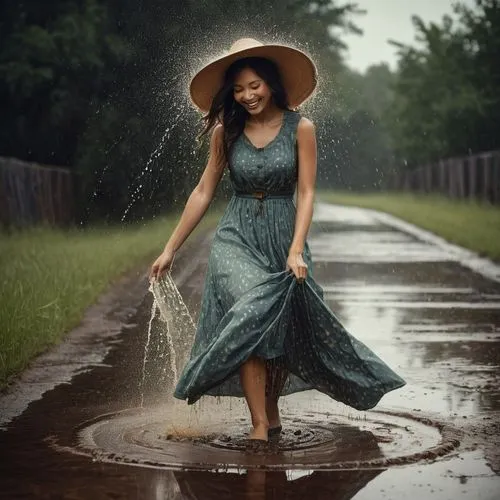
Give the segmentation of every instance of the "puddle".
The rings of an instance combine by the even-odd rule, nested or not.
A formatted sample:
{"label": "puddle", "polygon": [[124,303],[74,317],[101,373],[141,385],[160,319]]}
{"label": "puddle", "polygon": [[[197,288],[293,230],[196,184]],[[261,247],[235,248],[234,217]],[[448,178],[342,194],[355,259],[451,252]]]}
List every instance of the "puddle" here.
{"label": "puddle", "polygon": [[246,469],[250,468],[284,470],[305,468],[334,470],[339,469],[382,468],[435,459],[447,455],[459,446],[459,434],[443,424],[415,416],[376,412],[369,412],[364,418],[357,420],[340,415],[314,413],[289,415],[283,421],[284,430],[279,438],[270,440],[268,447],[257,453],[244,449],[248,430],[248,422],[238,424],[235,420],[211,419],[210,426],[197,435],[196,429],[187,428],[169,433],[166,429],[171,418],[167,410],[158,411],[135,409],[103,416],[78,431],[75,453],[86,453],[95,460],[180,469]]}

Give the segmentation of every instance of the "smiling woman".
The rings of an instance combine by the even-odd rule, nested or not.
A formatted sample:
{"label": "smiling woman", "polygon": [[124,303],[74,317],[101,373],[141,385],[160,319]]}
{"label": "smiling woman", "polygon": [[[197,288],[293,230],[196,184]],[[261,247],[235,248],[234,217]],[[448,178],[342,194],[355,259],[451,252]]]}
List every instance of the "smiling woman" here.
{"label": "smiling woman", "polygon": [[222,147],[224,153],[222,159],[227,165],[227,159],[236,140],[241,136],[257,149],[261,149],[272,142],[277,136],[284,122],[284,112],[289,109],[289,97],[284,87],[283,79],[277,65],[271,60],[261,57],[246,57],[236,60],[227,70],[224,82],[214,96],[210,109],[205,118],[205,127],[201,135],[209,133],[222,116],[224,136]]}
{"label": "smiling woman", "polygon": [[155,280],[171,267],[176,252],[204,214],[226,167],[229,171],[234,193],[217,227],[209,258],[199,319],[190,358],[179,379],[174,395],[192,404],[204,395],[245,397],[250,411],[252,423],[248,446],[260,446],[282,431],[277,399],[282,395],[315,388],[334,398],[358,409],[372,408],[385,393],[406,383],[371,351],[346,331],[323,300],[323,292],[312,276],[312,260],[307,238],[313,212],[317,156],[315,128],[312,122],[289,107],[297,107],[310,95],[316,84],[315,66],[308,56],[294,48],[263,44],[248,38],[234,43],[229,55],[206,66],[195,76],[191,85],[191,98],[206,114],[203,135],[212,131],[208,163],[198,184],[189,198],[180,221],[166,245],[164,251],[152,265],[150,276]]}

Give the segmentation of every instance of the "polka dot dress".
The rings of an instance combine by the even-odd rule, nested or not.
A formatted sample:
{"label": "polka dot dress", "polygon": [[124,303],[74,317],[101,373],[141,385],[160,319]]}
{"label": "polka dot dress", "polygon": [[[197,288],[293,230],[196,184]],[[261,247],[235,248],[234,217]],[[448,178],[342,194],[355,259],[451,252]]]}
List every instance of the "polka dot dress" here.
{"label": "polka dot dress", "polygon": [[[357,409],[367,409],[375,406],[385,393],[402,386],[406,383],[368,348],[347,332],[324,301],[322,288],[314,281],[310,250],[307,242],[303,254],[309,272],[306,282],[299,284],[292,273],[285,270],[289,247],[293,238],[295,216],[294,193],[298,177],[296,135],[300,114],[286,110],[280,130],[276,137],[264,147],[258,148],[243,134],[238,138],[231,152],[230,175],[234,193],[217,227],[210,254],[199,319],[190,359],[180,377],[174,395],[193,404],[203,395],[243,397],[238,368],[252,355],[276,362],[276,366],[285,367],[288,373],[280,395],[314,388]],[[250,193],[263,192],[267,195],[260,199]]]}

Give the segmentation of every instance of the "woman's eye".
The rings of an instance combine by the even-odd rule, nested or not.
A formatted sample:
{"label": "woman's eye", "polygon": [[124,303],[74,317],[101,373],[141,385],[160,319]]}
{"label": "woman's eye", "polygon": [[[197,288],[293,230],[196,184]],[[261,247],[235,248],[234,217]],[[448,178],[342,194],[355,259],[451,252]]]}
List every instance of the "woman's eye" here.
{"label": "woman's eye", "polygon": [[[237,93],[239,93],[243,91],[243,89],[241,88],[234,88],[234,92]],[[257,90],[260,86],[260,84],[258,84],[254,86],[249,87],[253,90]]]}

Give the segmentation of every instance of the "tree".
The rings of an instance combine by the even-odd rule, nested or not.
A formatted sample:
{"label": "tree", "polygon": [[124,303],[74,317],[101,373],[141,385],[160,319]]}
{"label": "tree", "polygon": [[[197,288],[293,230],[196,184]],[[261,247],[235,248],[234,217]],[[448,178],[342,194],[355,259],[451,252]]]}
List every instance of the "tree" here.
{"label": "tree", "polygon": [[76,151],[79,138],[85,128],[92,102],[107,92],[114,83],[113,68],[125,62],[128,54],[128,47],[110,28],[111,23],[106,8],[95,0],[87,0],[79,2],[50,2],[41,9],[40,2],[32,0],[3,7],[4,20],[2,27],[0,59],[0,105],[3,110],[0,120],[0,134],[1,154],[46,163],[61,165],[73,165],[76,159]]}
{"label": "tree", "polygon": [[[310,51],[317,61],[324,79],[328,73],[337,74],[342,64],[342,31],[357,31],[350,18],[358,12],[354,4],[340,5],[329,0],[280,0],[272,3],[262,0],[188,0],[181,2],[157,0],[51,0],[42,4],[35,0],[27,0],[21,3],[9,2],[0,6],[0,17],[3,21],[0,37],[0,104],[7,112],[2,115],[0,153],[34,161],[71,166],[77,173],[82,221],[97,218],[130,220],[153,215],[182,200],[196,178],[203,162],[195,147],[199,116],[191,107],[186,92],[189,77],[203,64],[203,55],[223,53],[233,40],[245,35],[268,41],[288,42]],[[325,92],[322,98],[334,99]]]}
{"label": "tree", "polygon": [[464,155],[500,147],[500,74],[498,70],[498,55],[500,51],[500,0],[476,0],[476,10],[459,3],[453,7],[458,17],[457,23],[448,16],[444,17],[441,26],[434,23],[427,25],[417,17],[412,18],[420,47],[415,47],[394,43],[399,49],[399,67],[394,102],[386,119],[391,126],[396,152],[400,160],[412,166],[450,156]]}

